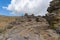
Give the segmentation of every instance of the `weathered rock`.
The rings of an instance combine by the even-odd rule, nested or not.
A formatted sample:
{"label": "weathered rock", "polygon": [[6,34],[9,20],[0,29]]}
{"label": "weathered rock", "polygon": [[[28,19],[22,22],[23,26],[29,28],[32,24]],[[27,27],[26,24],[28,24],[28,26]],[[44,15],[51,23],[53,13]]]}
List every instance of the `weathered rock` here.
{"label": "weathered rock", "polygon": [[59,34],[60,32],[60,0],[52,0],[50,3],[50,7],[48,7],[47,11],[49,12],[45,17],[49,23],[51,28],[55,29]]}
{"label": "weathered rock", "polygon": [[[32,16],[31,18],[31,14],[30,16],[26,17],[28,16],[25,16],[18,18],[14,21],[7,24],[6,27],[6,31],[2,34],[4,35],[0,35],[1,36],[0,39],[3,40],[58,40],[59,36],[60,35],[56,33],[56,31],[48,28],[49,26],[49,25],[45,18],[38,16]],[[29,22],[29,20],[30,20],[30,21]],[[22,23],[22,21],[23,21],[23,22]],[[11,25],[12,25],[12,26],[11,27]]]}
{"label": "weathered rock", "polygon": [[59,33],[60,35],[60,27],[57,27],[56,29],[57,33]]}

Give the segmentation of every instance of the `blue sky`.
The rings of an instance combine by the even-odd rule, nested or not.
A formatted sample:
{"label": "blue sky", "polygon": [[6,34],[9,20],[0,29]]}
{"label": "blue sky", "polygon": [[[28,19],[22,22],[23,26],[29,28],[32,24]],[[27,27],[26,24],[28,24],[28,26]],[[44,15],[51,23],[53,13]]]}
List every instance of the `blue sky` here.
{"label": "blue sky", "polygon": [[[0,15],[15,16],[21,16],[25,14],[23,13],[28,13],[30,15],[31,14],[40,15],[44,15],[45,14],[50,1],[52,0],[0,0]],[[24,2],[23,3],[23,1],[24,1]],[[3,7],[4,7],[4,8],[3,9]]]}
{"label": "blue sky", "polygon": [[9,5],[11,0],[0,0],[0,14],[3,15],[12,15],[9,13],[11,12],[7,10],[2,8],[4,6],[8,6],[8,3]]}
{"label": "blue sky", "polygon": [[7,7],[11,2],[11,0],[0,0],[0,15],[12,16],[17,16],[21,15],[20,16],[24,14],[11,14],[11,11],[1,8],[3,7]]}

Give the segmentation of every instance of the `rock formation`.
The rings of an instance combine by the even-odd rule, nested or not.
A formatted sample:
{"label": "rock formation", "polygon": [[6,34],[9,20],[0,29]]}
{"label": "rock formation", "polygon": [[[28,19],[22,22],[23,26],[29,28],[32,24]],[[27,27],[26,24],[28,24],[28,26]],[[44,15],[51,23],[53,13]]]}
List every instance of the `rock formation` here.
{"label": "rock formation", "polygon": [[50,7],[48,7],[47,11],[50,13],[46,14],[46,18],[48,21],[50,25],[50,27],[55,28],[53,29],[57,30],[58,33],[60,33],[60,0],[54,0],[50,2]]}
{"label": "rock formation", "polygon": [[0,40],[58,40],[59,36],[59,34],[57,34],[55,30],[51,29],[49,29],[49,25],[45,18],[44,18],[40,16],[28,15],[24,15],[26,16],[22,16],[15,19],[14,21],[10,22],[7,24],[5,26],[4,32],[2,32],[0,36]]}

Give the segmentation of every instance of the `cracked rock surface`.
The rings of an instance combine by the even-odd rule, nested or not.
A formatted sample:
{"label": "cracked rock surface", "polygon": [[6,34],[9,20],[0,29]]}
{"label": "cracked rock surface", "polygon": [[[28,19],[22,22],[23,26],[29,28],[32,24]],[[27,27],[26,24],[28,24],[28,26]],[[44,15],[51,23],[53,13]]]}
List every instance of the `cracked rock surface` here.
{"label": "cracked rock surface", "polygon": [[16,20],[9,23],[5,26],[5,31],[4,32],[0,34],[0,40],[59,40],[59,34],[57,34],[55,30],[51,29],[49,29],[48,25],[49,27],[49,25],[47,21],[45,21],[47,20],[39,16],[34,17],[36,16],[30,16],[32,17],[28,16],[22,16],[24,17],[20,17],[16,19]]}

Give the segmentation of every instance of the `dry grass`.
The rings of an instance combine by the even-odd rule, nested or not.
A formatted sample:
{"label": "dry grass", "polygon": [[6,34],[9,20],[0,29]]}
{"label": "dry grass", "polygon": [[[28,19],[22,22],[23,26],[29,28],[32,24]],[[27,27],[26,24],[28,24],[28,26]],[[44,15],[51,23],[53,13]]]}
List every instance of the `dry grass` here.
{"label": "dry grass", "polygon": [[4,26],[8,23],[15,20],[17,17],[18,16],[1,16],[0,14],[0,28]]}

